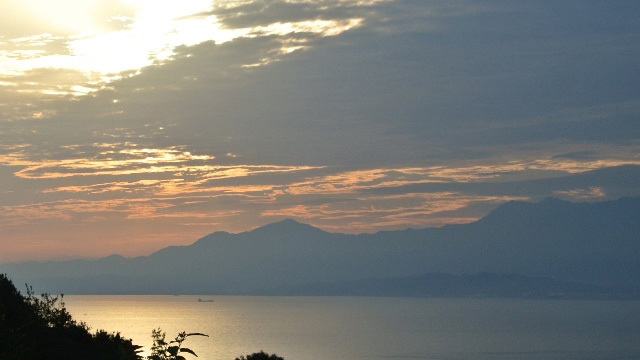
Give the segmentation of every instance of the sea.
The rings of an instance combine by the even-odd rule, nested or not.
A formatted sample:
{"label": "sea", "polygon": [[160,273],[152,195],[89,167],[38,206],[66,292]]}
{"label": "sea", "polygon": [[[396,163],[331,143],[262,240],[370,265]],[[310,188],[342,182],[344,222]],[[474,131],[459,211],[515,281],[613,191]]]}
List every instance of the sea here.
{"label": "sea", "polygon": [[[270,354],[276,354],[287,360],[379,360],[402,359],[457,360],[529,360],[533,359],[592,360],[623,360],[640,359],[640,301],[521,300],[513,299],[450,299],[383,297],[273,297],[247,296],[132,296],[68,295],[63,298],[67,308],[76,320],[84,322],[94,331],[100,329],[118,333],[145,347],[143,355],[149,355],[152,329],[161,328],[171,340],[180,332],[205,333],[208,337],[190,336],[183,345],[197,353],[199,360],[230,360],[262,350]],[[197,359],[187,353],[186,358]]]}

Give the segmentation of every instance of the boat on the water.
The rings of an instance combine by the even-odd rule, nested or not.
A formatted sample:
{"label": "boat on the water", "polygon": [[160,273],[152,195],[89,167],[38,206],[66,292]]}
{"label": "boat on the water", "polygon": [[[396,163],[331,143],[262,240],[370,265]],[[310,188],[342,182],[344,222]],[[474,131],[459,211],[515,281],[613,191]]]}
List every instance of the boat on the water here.
{"label": "boat on the water", "polygon": [[198,298],[198,300],[196,301],[201,302],[214,302],[214,300],[212,299],[204,299]]}

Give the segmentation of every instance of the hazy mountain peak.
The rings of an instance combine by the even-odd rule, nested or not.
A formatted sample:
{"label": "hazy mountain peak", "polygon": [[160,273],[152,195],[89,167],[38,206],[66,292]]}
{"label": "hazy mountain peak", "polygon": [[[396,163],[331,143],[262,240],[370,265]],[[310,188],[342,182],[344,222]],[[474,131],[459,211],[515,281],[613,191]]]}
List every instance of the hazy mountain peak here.
{"label": "hazy mountain peak", "polygon": [[[245,234],[256,235],[260,237],[267,236],[283,236],[292,238],[313,233],[320,234],[325,232],[308,224],[304,224],[289,218],[277,222],[265,225],[241,234]],[[223,231],[216,231],[196,241],[193,245],[198,246],[205,246],[208,244],[212,244],[217,241],[221,241],[235,239],[237,234],[233,234]]]}
{"label": "hazy mountain peak", "polygon": [[122,261],[127,259],[121,255],[117,254],[112,254],[108,256],[100,259],[98,260],[107,261]]}
{"label": "hazy mountain peak", "polygon": [[302,233],[308,233],[312,232],[316,233],[320,233],[324,232],[324,231],[307,224],[304,224],[292,219],[288,218],[283,220],[273,223],[265,225],[248,232],[254,234],[283,234],[290,235]]}
{"label": "hazy mountain peak", "polygon": [[201,238],[192,244],[192,246],[195,245],[195,246],[209,244],[215,241],[216,240],[227,239],[231,236],[233,235],[228,232],[224,231],[216,231]]}

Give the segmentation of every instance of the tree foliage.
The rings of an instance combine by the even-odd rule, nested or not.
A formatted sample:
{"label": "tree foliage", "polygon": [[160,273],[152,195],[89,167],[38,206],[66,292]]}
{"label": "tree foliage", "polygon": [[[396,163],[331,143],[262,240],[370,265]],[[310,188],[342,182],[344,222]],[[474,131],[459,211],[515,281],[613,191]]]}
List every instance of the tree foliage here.
{"label": "tree foliage", "polygon": [[234,359],[237,360],[284,360],[283,358],[278,356],[275,354],[268,355],[270,354],[263,352],[265,351],[261,351],[256,353],[254,353],[246,356],[239,356],[241,357]]}
{"label": "tree foliage", "polygon": [[140,360],[138,354],[140,347],[132,344],[131,340],[123,338],[119,333],[108,333],[101,330],[92,335],[87,325],[83,323],[78,323],[74,320],[65,307],[62,294],[60,297],[44,294],[39,297],[35,296],[32,290],[28,287],[26,297],[19,293],[11,281],[6,275],[0,273],[0,360],[36,360],[47,359],[84,360],[88,359],[103,360]]}

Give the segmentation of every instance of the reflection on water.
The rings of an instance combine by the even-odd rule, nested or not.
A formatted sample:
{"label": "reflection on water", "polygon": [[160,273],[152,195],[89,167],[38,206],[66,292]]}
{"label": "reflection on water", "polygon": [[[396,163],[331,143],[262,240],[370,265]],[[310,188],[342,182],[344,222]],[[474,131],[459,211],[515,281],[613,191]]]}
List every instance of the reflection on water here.
{"label": "reflection on water", "polygon": [[[207,333],[209,338],[194,337],[187,340],[186,346],[195,350],[200,359],[228,359],[262,350],[282,356],[287,360],[426,359],[458,360],[521,359],[640,360],[640,302],[594,301],[551,301],[529,300],[378,298],[358,297],[261,297],[203,296],[65,296],[68,309],[77,320],[85,321],[94,330],[118,331],[149,350],[151,343],[151,329],[160,327],[167,332],[167,338],[171,338],[181,331]],[[215,300],[211,302],[198,302],[198,297]]]}

